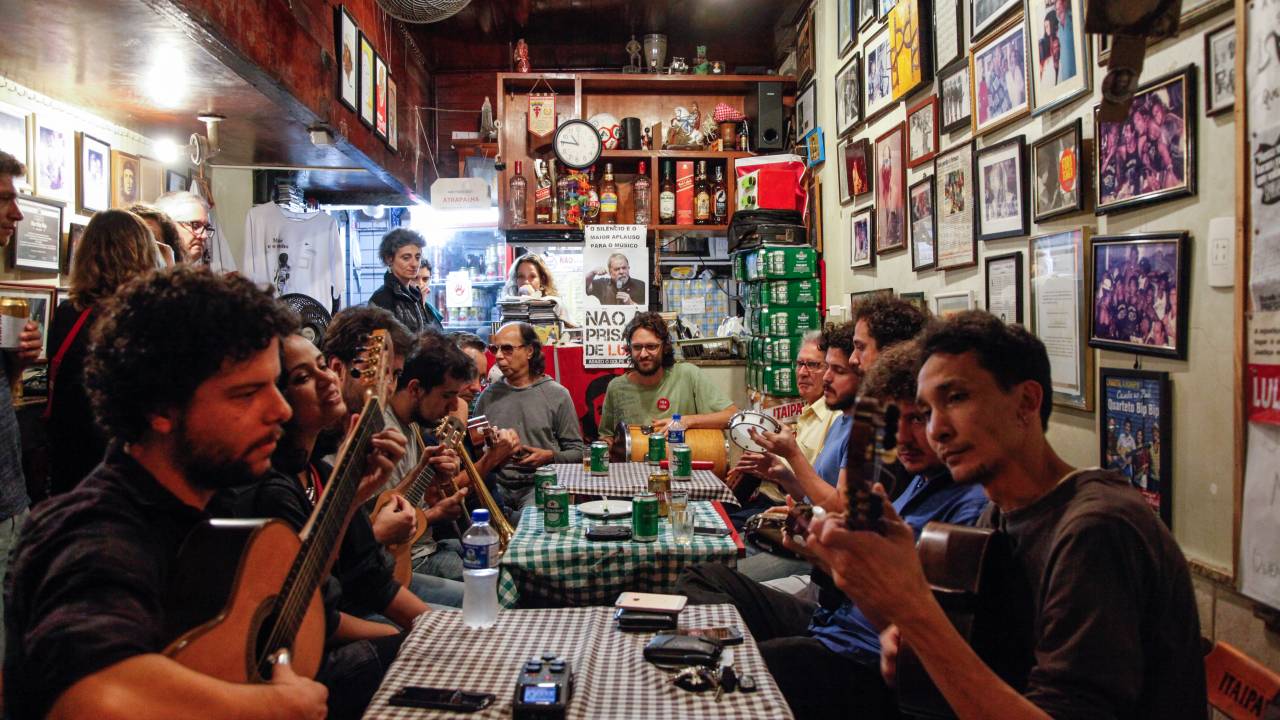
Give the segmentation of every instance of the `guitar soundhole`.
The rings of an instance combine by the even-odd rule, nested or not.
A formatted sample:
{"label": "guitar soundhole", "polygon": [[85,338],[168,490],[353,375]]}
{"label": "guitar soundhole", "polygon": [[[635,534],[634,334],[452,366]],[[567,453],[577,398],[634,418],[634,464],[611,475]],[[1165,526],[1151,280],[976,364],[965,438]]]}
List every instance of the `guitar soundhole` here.
{"label": "guitar soundhole", "polygon": [[[252,682],[269,682],[272,676],[272,655],[280,647],[267,647],[270,641],[270,636],[278,618],[275,606],[277,596],[271,596],[261,603],[254,615],[250,631],[255,640],[247,647],[246,662],[247,675]],[[293,652],[292,638],[287,647]]]}

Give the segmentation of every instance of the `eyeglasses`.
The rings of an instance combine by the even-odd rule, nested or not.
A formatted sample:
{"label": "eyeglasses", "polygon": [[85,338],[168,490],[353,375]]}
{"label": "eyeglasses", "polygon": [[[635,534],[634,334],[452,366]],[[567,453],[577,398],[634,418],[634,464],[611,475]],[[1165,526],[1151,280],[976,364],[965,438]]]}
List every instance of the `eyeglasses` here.
{"label": "eyeglasses", "polygon": [[204,221],[194,220],[196,221],[176,221],[177,224],[187,227],[194,234],[200,235],[213,233],[215,229],[211,223]]}
{"label": "eyeglasses", "polygon": [[511,355],[516,348],[522,348],[527,346],[526,344],[512,345],[510,344],[496,345],[491,344],[487,347],[490,353],[496,356],[500,354]]}
{"label": "eyeglasses", "polygon": [[644,344],[632,343],[628,346],[632,352],[655,353],[662,349],[662,344]]}
{"label": "eyeglasses", "polygon": [[797,368],[809,371],[810,372],[822,372],[826,370],[827,366],[826,362],[816,361],[797,361]]}

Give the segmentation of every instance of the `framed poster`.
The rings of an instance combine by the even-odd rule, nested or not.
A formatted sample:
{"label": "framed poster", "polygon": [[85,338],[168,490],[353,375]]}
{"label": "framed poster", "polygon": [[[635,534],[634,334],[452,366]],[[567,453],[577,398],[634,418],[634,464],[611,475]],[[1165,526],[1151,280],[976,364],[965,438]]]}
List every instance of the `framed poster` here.
{"label": "framed poster", "polygon": [[113,150],[111,154],[112,179],[111,206],[115,208],[127,208],[142,201],[141,184],[141,162],[139,157],[131,154]]}
{"label": "framed poster", "polygon": [[873,160],[869,141],[864,138],[843,141],[841,153],[841,168],[842,178],[847,185],[848,195],[850,200],[859,196],[872,192],[872,175],[870,171]]}
{"label": "framed poster", "polygon": [[28,303],[28,319],[37,324],[41,337],[41,352],[36,361],[38,363],[47,362],[48,337],[51,325],[56,288],[51,286],[21,283],[0,283],[0,296],[25,299]]}
{"label": "framed poster", "polygon": [[145,203],[153,203],[159,196],[165,192],[164,177],[164,166],[160,162],[143,156],[140,160],[140,183],[141,201]]}
{"label": "framed poster", "polygon": [[1188,282],[1190,259],[1188,252],[1189,241],[1187,232],[1160,232],[1151,233],[1094,237],[1092,245],[1094,310],[1091,316],[1089,346],[1137,354],[1182,359],[1186,357]]}
{"label": "framed poster", "polygon": [[914,272],[934,267],[936,251],[936,218],[934,204],[934,176],[929,176],[909,186],[908,204],[911,232],[912,266]]}
{"label": "framed poster", "polygon": [[895,101],[903,98],[931,81],[933,66],[931,57],[932,49],[931,40],[928,32],[930,25],[926,23],[928,0],[897,0],[889,15],[889,27],[891,42],[891,78],[892,96]]}
{"label": "framed poster", "polygon": [[874,233],[875,212],[873,208],[868,207],[863,209],[855,211],[850,221],[850,249],[851,253],[850,268],[861,268],[873,266],[875,262]]}
{"label": "framed poster", "polygon": [[1030,108],[1027,78],[1026,32],[1022,17],[1018,16],[993,33],[982,42],[974,45],[970,58],[971,94],[974,107],[972,115],[974,135],[979,135],[1007,124],[1028,114]]}
{"label": "framed poster", "polygon": [[971,126],[971,107],[969,65],[967,57],[962,59],[939,71],[939,83],[941,126],[942,132],[952,132]]}
{"label": "framed poster", "polygon": [[25,218],[16,224],[13,234],[10,260],[12,267],[42,272],[57,273],[60,268],[60,258],[64,204],[60,201],[43,199],[27,195],[19,195],[15,202]]}
{"label": "framed poster", "polygon": [[985,259],[985,273],[986,279],[985,310],[1008,324],[1023,324],[1023,256],[1021,252],[1013,252],[1004,255],[990,256]]}
{"label": "framed poster", "polygon": [[28,168],[27,177],[14,179],[15,185],[21,190],[30,189],[32,173],[30,151],[30,113],[25,110],[0,103],[0,150],[9,153]]}
{"label": "framed poster", "polygon": [[[1096,214],[1100,215],[1196,194],[1196,98],[1195,65],[1188,66],[1140,86],[1135,93],[1126,120],[1114,123],[1100,121],[1100,106],[1094,107],[1095,137],[1098,144],[1095,155],[1096,199]],[[1143,133],[1148,142],[1141,142]]]}
{"label": "framed poster", "polygon": [[913,305],[923,313],[927,319],[932,313],[924,292],[910,292],[908,293],[899,293],[898,297],[903,300]]}
{"label": "framed poster", "polygon": [[398,150],[398,93],[397,86],[394,80],[388,77],[387,102],[388,125],[387,140],[387,144],[393,150]]}
{"label": "framed poster", "polygon": [[796,136],[797,142],[804,138],[817,126],[816,121],[817,114],[816,101],[816,82],[811,82],[801,90],[796,99],[795,121],[796,125]]}
{"label": "framed poster", "polygon": [[188,175],[172,170],[165,170],[165,182],[166,192],[173,192],[188,191],[190,187],[190,180]]}
{"label": "framed poster", "polygon": [[355,22],[344,6],[338,6],[337,10],[336,55],[338,62],[338,98],[342,105],[354,112],[357,111],[358,93],[358,75],[357,60],[359,33]]}
{"label": "framed poster", "polygon": [[816,65],[816,38],[814,30],[814,13],[811,9],[806,12],[799,28],[796,40],[796,59],[797,63],[796,74],[798,84],[803,84],[813,75]]}
{"label": "framed poster", "polygon": [[1020,135],[991,146],[985,147],[978,151],[976,161],[978,238],[985,241],[1025,235],[1029,232],[1027,162],[1025,138]]}
{"label": "framed poster", "polygon": [[77,195],[77,213],[87,215],[110,208],[111,190],[111,182],[110,145],[85,133],[77,133],[78,148],[79,180]]}
{"label": "framed poster", "polygon": [[905,207],[905,129],[901,122],[876,139],[875,152],[877,180],[875,189],[876,239],[876,253],[882,253],[904,249],[906,245]]}
{"label": "framed poster", "polygon": [[946,67],[965,56],[965,50],[963,31],[964,19],[963,0],[934,0],[933,11],[934,65],[938,68]]}
{"label": "framed poster", "polygon": [[892,54],[888,27],[881,27],[879,31],[869,39],[863,47],[864,86],[864,114],[866,119],[872,119],[893,105],[891,62]]}
{"label": "framed poster", "polygon": [[359,32],[359,117],[366,126],[373,127],[375,118],[375,55],[372,47],[364,33]]}
{"label": "framed poster", "polygon": [[1026,15],[1031,32],[1034,67],[1032,69],[1032,102],[1036,115],[1086,94],[1090,92],[1091,66],[1088,58],[1089,42],[1084,32],[1083,13],[1083,0],[1026,0]]}
{"label": "framed poster", "polygon": [[838,57],[842,57],[853,48],[856,38],[856,29],[854,17],[856,9],[857,0],[837,0],[837,39]]}
{"label": "framed poster", "polygon": [[824,134],[821,127],[814,127],[802,140],[802,144],[805,149],[807,165],[810,169],[825,163],[825,147]]}
{"label": "framed poster", "polygon": [[1233,21],[1205,33],[1205,54],[1204,58],[1205,88],[1205,115],[1212,116],[1229,111],[1234,108],[1235,84],[1235,57],[1237,45],[1235,25]]}
{"label": "framed poster", "polygon": [[977,265],[977,242],[975,231],[973,164],[973,141],[968,141],[953,148],[935,159],[934,174],[937,185],[937,218],[936,268],[942,270],[969,267]]}
{"label": "framed poster", "polygon": [[1085,204],[1087,175],[1081,174],[1081,168],[1088,164],[1081,161],[1084,156],[1084,142],[1082,136],[1082,121],[1077,117],[1073,122],[1041,138],[1033,144],[1031,155],[1032,167],[1030,173],[1035,182],[1034,205],[1034,219],[1039,222],[1052,218],[1085,210]]}
{"label": "framed poster", "polygon": [[1101,468],[1118,471],[1139,491],[1152,509],[1170,528],[1172,521],[1172,468],[1173,452],[1171,386],[1168,373],[1104,367],[1100,369],[1099,451]]}
{"label": "framed poster", "polygon": [[65,202],[69,205],[76,200],[76,155],[75,135],[69,127],[41,115],[37,115],[35,145],[35,191],[40,196]]}
{"label": "framed poster", "polygon": [[387,68],[383,58],[375,53],[375,134],[385,140],[387,135]]}
{"label": "framed poster", "polygon": [[908,144],[908,167],[915,168],[931,160],[937,155],[939,147],[938,116],[938,103],[936,95],[930,95],[907,110]]}
{"label": "framed poster", "polygon": [[1087,286],[1089,267],[1086,259],[1088,232],[1084,227],[1034,237],[1030,239],[1031,305],[1031,332],[1044,342],[1049,358],[1055,404],[1092,412],[1092,352],[1083,340],[1087,331],[1090,302]]}
{"label": "framed poster", "polygon": [[975,309],[971,291],[956,291],[958,292],[938,293],[934,294],[934,313],[938,318],[943,319],[965,311]]}
{"label": "framed poster", "polygon": [[862,121],[862,79],[859,54],[855,52],[837,74],[835,82],[837,134],[842,135],[850,131]]}

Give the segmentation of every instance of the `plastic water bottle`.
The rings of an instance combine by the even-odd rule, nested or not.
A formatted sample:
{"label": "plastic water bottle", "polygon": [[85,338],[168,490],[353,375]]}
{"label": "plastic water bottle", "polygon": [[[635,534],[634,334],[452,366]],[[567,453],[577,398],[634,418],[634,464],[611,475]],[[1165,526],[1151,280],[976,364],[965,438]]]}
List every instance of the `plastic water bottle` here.
{"label": "plastic water bottle", "polygon": [[498,535],[489,524],[490,515],[487,509],[472,510],[472,524],[462,538],[464,577],[463,619],[466,626],[473,628],[488,628],[495,624],[498,611],[497,589],[499,552]]}
{"label": "plastic water bottle", "polygon": [[682,421],[682,415],[673,413],[672,420],[667,429],[667,447],[670,448],[676,445],[685,444],[685,427]]}

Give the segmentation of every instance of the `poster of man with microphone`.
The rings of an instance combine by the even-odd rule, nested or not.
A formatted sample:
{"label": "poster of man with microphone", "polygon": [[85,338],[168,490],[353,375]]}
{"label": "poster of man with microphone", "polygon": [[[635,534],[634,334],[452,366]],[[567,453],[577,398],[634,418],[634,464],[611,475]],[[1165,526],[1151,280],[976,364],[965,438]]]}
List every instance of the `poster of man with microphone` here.
{"label": "poster of man with microphone", "polygon": [[623,367],[628,363],[621,336],[622,330],[636,312],[647,309],[649,298],[647,233],[644,225],[588,225],[585,230],[585,244],[583,258],[585,289],[584,327],[585,367]]}

